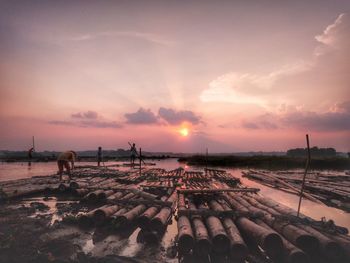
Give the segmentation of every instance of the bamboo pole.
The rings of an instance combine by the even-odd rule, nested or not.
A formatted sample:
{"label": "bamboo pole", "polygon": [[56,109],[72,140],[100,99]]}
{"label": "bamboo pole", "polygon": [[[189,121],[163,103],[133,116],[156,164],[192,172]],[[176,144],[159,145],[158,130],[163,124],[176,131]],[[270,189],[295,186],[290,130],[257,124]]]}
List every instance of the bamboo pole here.
{"label": "bamboo pole", "polygon": [[301,186],[299,202],[298,204],[297,215],[299,217],[300,210],[302,199],[303,193],[304,191],[305,181],[308,169],[309,169],[310,159],[311,159],[310,152],[309,142],[309,138],[308,134],[306,134],[307,150],[307,160],[305,170],[303,177],[302,185]]}

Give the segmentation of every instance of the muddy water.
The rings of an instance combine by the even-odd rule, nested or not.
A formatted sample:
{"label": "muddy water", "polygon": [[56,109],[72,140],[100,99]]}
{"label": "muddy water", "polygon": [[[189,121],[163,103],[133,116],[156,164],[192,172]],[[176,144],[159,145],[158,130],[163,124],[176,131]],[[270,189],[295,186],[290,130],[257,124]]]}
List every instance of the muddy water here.
{"label": "muddy water", "polygon": [[[29,167],[27,163],[0,163],[0,181],[23,178],[28,178],[28,177],[52,174],[57,173],[57,167],[55,162],[49,162],[47,163],[34,163]],[[350,230],[350,213],[347,213],[341,210],[323,205],[317,204],[307,200],[303,200],[301,210],[301,212],[315,219],[320,220],[324,216],[327,220],[332,219],[339,225],[346,227]],[[298,204],[298,197],[294,195],[283,192],[276,189],[265,186],[241,176],[241,169],[231,169],[221,168],[226,170],[235,176],[241,179],[241,182],[247,186],[252,187],[256,187],[261,189],[260,193],[292,208],[296,209]],[[169,170],[180,167],[180,166],[187,170],[200,170],[200,167],[193,167],[178,163],[176,159],[166,159],[168,160],[152,161],[156,163],[156,166],[149,166],[150,168],[154,167],[163,168]],[[169,243],[173,233],[178,229],[169,227],[169,234],[164,236],[164,242]],[[106,162],[105,166],[118,164],[122,166],[122,162]],[[76,166],[85,165],[94,165],[94,163],[82,162],[78,162]],[[131,168],[119,166],[114,169],[126,170]]]}

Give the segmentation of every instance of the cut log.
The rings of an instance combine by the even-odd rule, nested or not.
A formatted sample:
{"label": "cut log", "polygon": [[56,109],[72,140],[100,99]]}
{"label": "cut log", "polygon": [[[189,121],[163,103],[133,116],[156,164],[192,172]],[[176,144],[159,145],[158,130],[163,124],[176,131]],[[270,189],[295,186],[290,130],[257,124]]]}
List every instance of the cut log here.
{"label": "cut log", "polygon": [[306,225],[298,225],[298,227],[304,230],[312,235],[318,239],[320,243],[321,251],[328,259],[334,262],[338,262],[344,260],[345,256],[345,252],[339,244],[338,244],[333,240],[311,227]]}
{"label": "cut log", "polygon": [[[163,207],[159,212],[158,214],[154,216],[150,223],[150,228],[155,231],[159,232],[163,232],[166,228],[171,217],[173,210],[172,212],[172,208],[168,207]],[[167,201],[174,202],[177,200],[177,194],[175,190],[172,195],[169,197]]]}
{"label": "cut log", "polygon": [[88,188],[90,184],[85,181],[74,181],[70,183],[70,188],[73,189]]}
{"label": "cut log", "polygon": [[81,226],[85,227],[89,227],[95,224],[94,223],[93,217],[95,212],[100,209],[101,210],[108,207],[107,205],[104,206],[100,207],[92,210],[87,213],[81,214],[78,215],[78,221]]}
{"label": "cut log", "polygon": [[[230,240],[227,235],[225,230],[219,218],[218,218],[214,216],[210,216],[205,219],[205,220],[208,231],[211,237],[213,248],[213,250],[218,251],[216,252],[222,253],[228,251],[230,247]],[[206,208],[206,206],[200,204],[199,208]]]}
{"label": "cut log", "polygon": [[248,251],[247,247],[240,234],[239,231],[233,221],[229,218],[224,218],[223,220],[223,224],[227,234],[230,240],[230,254],[231,258],[239,262],[240,262],[247,258],[248,252]]}
{"label": "cut log", "polygon": [[193,233],[190,221],[189,220],[186,216],[180,216],[177,223],[178,229],[178,248],[180,253],[185,254],[190,252],[193,248],[194,244],[194,240]]}
{"label": "cut log", "polygon": [[[305,263],[309,262],[309,258],[308,257],[302,250],[298,248],[282,236],[281,236],[285,250],[285,253],[284,253],[289,263]],[[273,229],[260,219],[256,219],[255,222],[259,225],[269,230],[274,231]],[[283,259],[279,259],[277,260],[283,261]],[[283,255],[281,254],[281,256],[285,256]]]}
{"label": "cut log", "polygon": [[112,190],[107,190],[102,192],[101,192],[97,194],[97,199],[100,201],[105,201],[107,198],[108,197],[114,194],[114,191]]}
{"label": "cut log", "polygon": [[110,201],[117,200],[123,196],[125,194],[122,192],[117,192],[107,197],[107,200]]}
{"label": "cut log", "polygon": [[275,230],[280,233],[288,240],[295,245],[300,248],[307,253],[314,255],[319,251],[319,240],[315,237],[307,232],[287,222],[278,221],[269,216],[266,215],[262,220],[268,225]]}
{"label": "cut log", "polygon": [[[137,224],[140,228],[145,229],[149,229],[150,223],[153,217],[158,213],[160,209],[157,207],[152,206],[145,210],[137,219]],[[162,196],[160,201],[164,201],[168,199],[167,198],[166,196]]]}
{"label": "cut log", "polygon": [[115,218],[115,223],[120,226],[130,225],[135,218],[136,218],[146,210],[146,206],[144,205],[138,205],[127,212],[123,214],[119,215]]}
{"label": "cut log", "polygon": [[80,188],[78,189],[72,189],[72,193],[77,196],[84,196],[91,190],[89,190],[85,188],[80,189]]}
{"label": "cut log", "polygon": [[87,194],[84,198],[84,200],[88,201],[90,203],[96,203],[98,200],[98,195],[104,192],[103,190],[98,190],[91,192]]}
{"label": "cut log", "polygon": [[236,220],[237,225],[239,229],[245,233],[251,240],[255,240],[266,252],[266,253],[274,258],[276,258],[279,253],[283,250],[283,243],[281,238],[279,234],[274,231],[268,230],[258,225],[247,218],[241,217]]}
{"label": "cut log", "polygon": [[117,205],[112,205],[114,206],[106,206],[96,210],[94,213],[93,218],[94,222],[99,225],[100,224],[102,224],[106,219],[110,217],[120,209],[121,208]]}

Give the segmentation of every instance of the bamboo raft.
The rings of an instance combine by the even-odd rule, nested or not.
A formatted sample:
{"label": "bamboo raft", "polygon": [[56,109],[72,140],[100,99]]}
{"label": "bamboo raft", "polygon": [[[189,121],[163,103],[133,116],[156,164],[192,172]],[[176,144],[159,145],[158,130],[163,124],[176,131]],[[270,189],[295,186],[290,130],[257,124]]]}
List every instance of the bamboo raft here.
{"label": "bamboo raft", "polygon": [[296,216],[296,211],[260,194],[259,189],[244,187],[237,178],[222,170],[207,169],[203,172],[199,171],[186,171],[180,168],[170,171],[158,168],[144,169],[141,175],[134,171],[124,172],[109,169],[81,168],[74,171],[74,181],[59,182],[56,176],[37,177],[0,183],[0,200],[19,198],[29,195],[47,193],[73,195],[83,204],[88,204],[89,210],[78,212],[75,223],[84,229],[91,228],[108,227],[110,233],[124,233],[126,238],[139,228],[137,241],[146,245],[159,244],[170,223],[177,223],[178,234],[176,240],[176,245],[179,262],[329,262],[350,262],[350,238],[346,229],[331,222],[317,221],[304,215]]}
{"label": "bamboo raft", "polygon": [[[337,207],[350,212],[350,176],[333,174],[334,175],[328,175],[317,173],[313,173],[307,176],[304,190],[306,198],[316,202],[321,202],[331,206]],[[275,173],[250,170],[247,172],[243,172],[243,176],[261,183],[268,186],[278,188],[290,193],[299,195],[302,182],[302,178],[300,173],[295,173],[277,172]]]}

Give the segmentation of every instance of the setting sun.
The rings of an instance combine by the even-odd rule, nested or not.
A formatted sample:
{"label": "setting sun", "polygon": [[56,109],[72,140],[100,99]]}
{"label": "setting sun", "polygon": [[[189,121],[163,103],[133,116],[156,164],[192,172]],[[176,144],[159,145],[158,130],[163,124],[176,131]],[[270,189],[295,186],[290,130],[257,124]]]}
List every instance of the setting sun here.
{"label": "setting sun", "polygon": [[189,132],[188,128],[181,128],[179,131],[181,135],[181,136],[185,137],[188,136]]}

